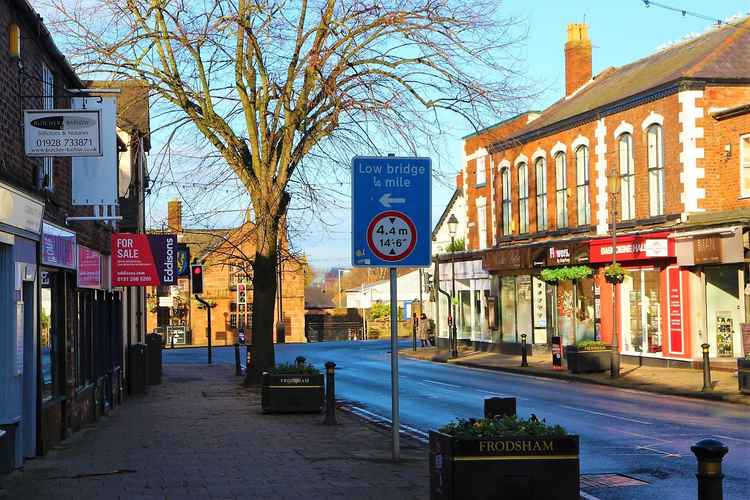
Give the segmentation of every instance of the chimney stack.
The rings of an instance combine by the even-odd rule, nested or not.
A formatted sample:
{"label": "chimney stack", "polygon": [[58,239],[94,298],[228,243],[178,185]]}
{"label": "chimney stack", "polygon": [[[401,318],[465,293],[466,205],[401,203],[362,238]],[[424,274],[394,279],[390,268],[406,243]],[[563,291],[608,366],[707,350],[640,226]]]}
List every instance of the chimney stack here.
{"label": "chimney stack", "polygon": [[588,36],[588,25],[581,23],[568,24],[567,31],[567,41],[565,45],[565,82],[566,84],[565,95],[569,96],[589,81],[592,77],[592,46]]}
{"label": "chimney stack", "polygon": [[168,202],[168,224],[169,230],[175,233],[181,233],[182,231],[181,201],[174,199]]}

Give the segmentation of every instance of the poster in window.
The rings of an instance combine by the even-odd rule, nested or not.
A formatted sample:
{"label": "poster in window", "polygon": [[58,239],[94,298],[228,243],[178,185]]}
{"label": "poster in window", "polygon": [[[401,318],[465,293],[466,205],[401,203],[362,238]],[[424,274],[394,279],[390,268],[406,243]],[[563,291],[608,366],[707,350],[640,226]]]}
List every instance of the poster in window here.
{"label": "poster in window", "polygon": [[533,285],[533,319],[535,328],[546,328],[547,324],[547,299],[546,295],[545,282],[537,277],[535,275],[532,279]]}
{"label": "poster in window", "polygon": [[722,357],[733,357],[733,341],[734,333],[733,316],[731,311],[716,311],[716,325],[717,347],[717,356]]}
{"label": "poster in window", "polygon": [[24,302],[18,301],[16,309],[16,375],[20,375],[23,373],[24,361]]}

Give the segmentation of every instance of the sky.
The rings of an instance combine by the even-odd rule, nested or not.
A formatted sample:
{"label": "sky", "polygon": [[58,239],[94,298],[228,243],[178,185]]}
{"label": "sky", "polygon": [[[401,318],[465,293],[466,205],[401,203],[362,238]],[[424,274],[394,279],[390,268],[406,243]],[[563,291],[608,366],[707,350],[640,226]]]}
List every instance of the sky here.
{"label": "sky", "polygon": [[[522,51],[529,79],[535,82],[541,92],[540,97],[530,105],[530,109],[542,110],[564,94],[564,47],[567,23],[587,22],[593,46],[593,70],[595,74],[610,66],[620,66],[649,55],[668,44],[704,32],[713,22],[703,18],[722,19],[750,13],[750,0],[661,0],[646,7],[643,0],[604,1],[600,0],[503,0],[500,14],[526,19],[529,34]],[[303,252],[313,267],[321,270],[350,266],[350,209],[345,207],[328,210],[324,215],[325,223],[315,223],[292,235],[292,243],[296,249]],[[462,166],[462,136],[474,132],[467,123],[456,120],[451,127],[456,133],[446,138],[447,157],[441,160],[442,169],[449,174],[455,174]],[[433,181],[432,208],[433,225],[440,216],[455,186]],[[175,193],[163,192],[149,203],[151,221],[164,218],[167,200]],[[350,189],[345,180],[335,188],[347,194]],[[664,5],[686,11],[686,16],[659,6]],[[489,121],[488,125],[509,117],[503,116]]]}

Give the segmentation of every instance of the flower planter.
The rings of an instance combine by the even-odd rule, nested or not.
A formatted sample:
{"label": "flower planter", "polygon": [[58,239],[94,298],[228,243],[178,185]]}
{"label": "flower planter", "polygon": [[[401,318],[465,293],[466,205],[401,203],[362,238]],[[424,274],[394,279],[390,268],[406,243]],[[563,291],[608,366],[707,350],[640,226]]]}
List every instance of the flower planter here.
{"label": "flower planter", "polygon": [[737,358],[738,373],[738,377],[739,391],[746,394],[750,394],[750,359],[744,358]]}
{"label": "flower planter", "polygon": [[579,500],[579,439],[577,435],[548,438],[523,436],[489,439],[459,439],[441,432],[431,431],[429,436],[430,446],[430,499],[459,499],[463,500],[499,498],[534,500]]}
{"label": "flower planter", "polygon": [[320,413],[323,403],[323,391],[324,383],[322,374],[271,374],[264,371],[262,382],[262,409],[264,413]]}
{"label": "flower planter", "polygon": [[569,345],[565,347],[565,354],[567,361],[568,368],[571,373],[593,373],[606,371],[610,369],[611,359],[611,349],[595,350],[580,350],[575,346]]}

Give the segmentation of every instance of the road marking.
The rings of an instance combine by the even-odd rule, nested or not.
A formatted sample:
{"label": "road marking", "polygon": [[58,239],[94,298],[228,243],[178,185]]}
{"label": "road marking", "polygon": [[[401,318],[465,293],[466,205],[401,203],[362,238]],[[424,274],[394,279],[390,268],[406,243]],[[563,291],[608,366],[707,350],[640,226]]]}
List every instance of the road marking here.
{"label": "road marking", "polygon": [[[365,419],[376,424],[392,425],[391,419],[356,406],[349,406],[350,411]],[[429,442],[429,435],[425,432],[407,425],[401,424],[399,430],[404,433],[411,435],[411,437],[425,443]]]}
{"label": "road marking", "polygon": [[668,452],[651,447],[647,446],[637,446],[636,449],[643,449],[664,455],[665,458],[670,457],[681,458],[682,456],[683,455]]}
{"label": "road marking", "polygon": [[719,435],[715,435],[713,436],[719,438],[723,439],[727,439],[742,442],[746,443],[750,443],[750,440],[741,439],[739,438],[735,438],[727,436]]}
{"label": "road marking", "polygon": [[628,421],[645,425],[653,425],[653,423],[621,416],[611,414],[607,413],[594,411],[575,407],[561,405],[561,407],[573,410],[578,411],[584,412],[596,415]]}
{"label": "road marking", "polygon": [[425,382],[439,385],[446,386],[456,388],[462,388],[461,386],[442,382],[431,380],[426,379],[422,379],[424,383]]}
{"label": "road marking", "polygon": [[586,500],[600,500],[599,498],[589,494],[582,491],[579,491],[580,497]]}

